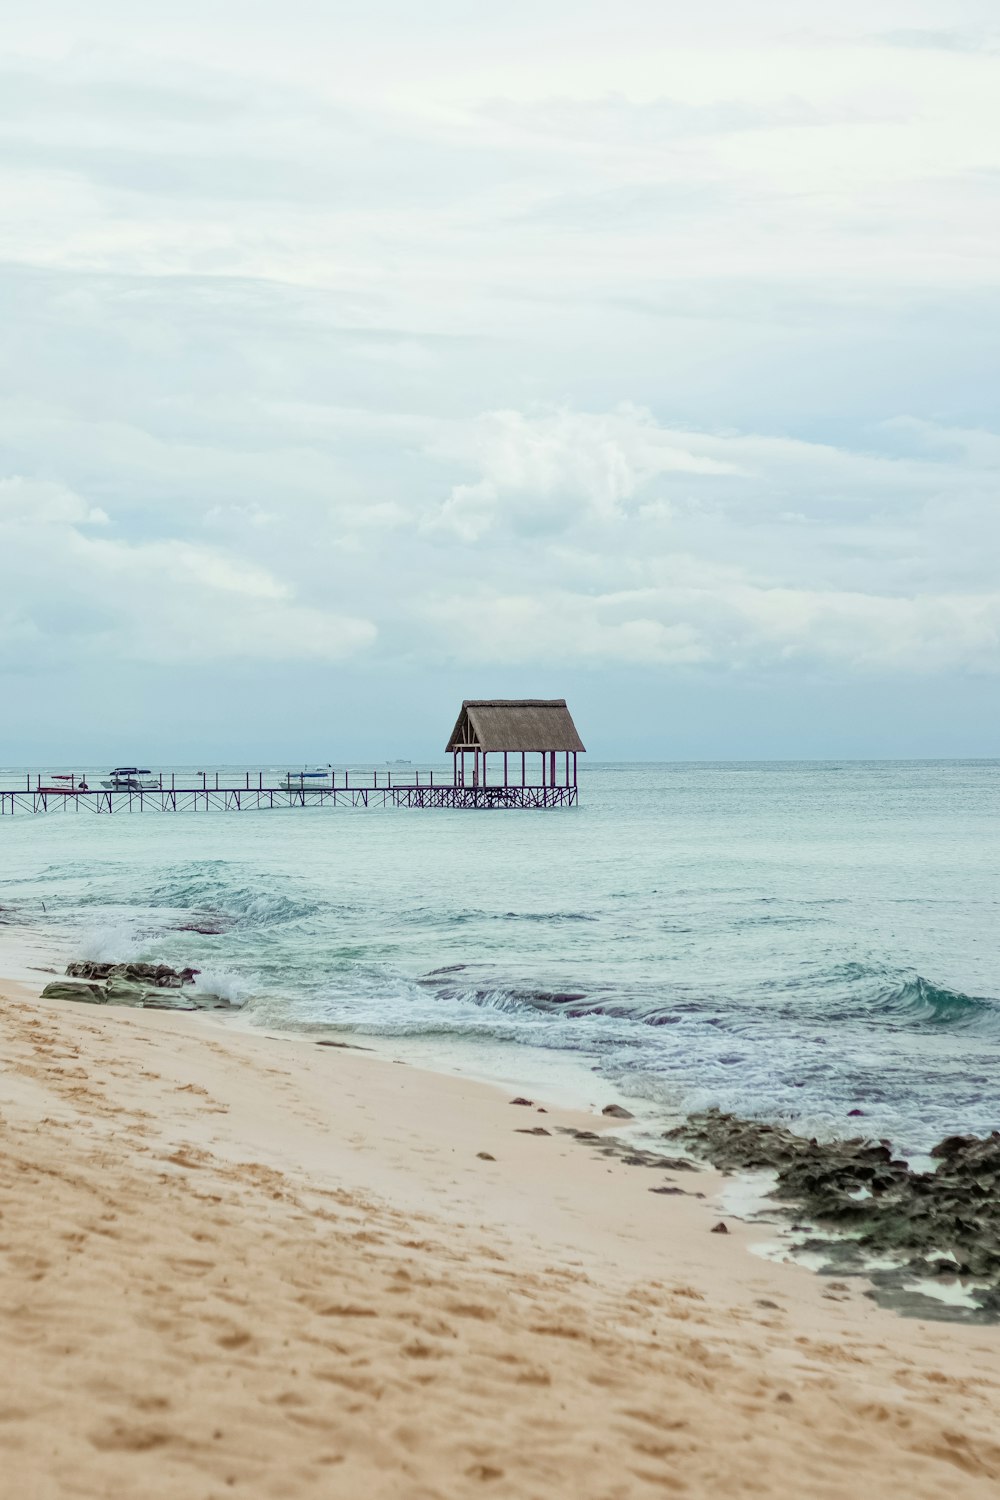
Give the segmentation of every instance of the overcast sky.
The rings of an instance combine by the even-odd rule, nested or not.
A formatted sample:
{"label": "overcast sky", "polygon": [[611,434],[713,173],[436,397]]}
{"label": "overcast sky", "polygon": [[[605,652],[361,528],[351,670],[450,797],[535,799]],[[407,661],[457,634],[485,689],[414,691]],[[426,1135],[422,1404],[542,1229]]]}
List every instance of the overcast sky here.
{"label": "overcast sky", "polygon": [[599,758],[998,754],[1000,642],[1000,25],[995,0],[700,0],[533,0],[488,7],[468,1],[175,0],[168,6],[44,0],[6,11],[0,100],[0,760],[341,759],[440,752],[462,696],[566,695]]}

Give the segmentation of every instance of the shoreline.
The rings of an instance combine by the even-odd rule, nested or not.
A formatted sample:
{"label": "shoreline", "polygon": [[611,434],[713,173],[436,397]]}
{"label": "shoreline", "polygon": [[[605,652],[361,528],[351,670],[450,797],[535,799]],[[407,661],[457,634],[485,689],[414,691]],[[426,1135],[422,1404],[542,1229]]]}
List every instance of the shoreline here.
{"label": "shoreline", "polygon": [[992,1328],[901,1320],[846,1284],[746,1253],[763,1228],[725,1216],[728,1234],[712,1233],[727,1179],[710,1170],[664,1174],[599,1150],[617,1122],[551,1105],[514,1106],[496,1086],[354,1050],[205,1023],[202,1016],[45,1002],[2,980],[4,1324],[18,1373],[5,1376],[0,1451],[18,1494],[175,1497],[240,1492],[257,1496],[568,1496],[706,1495],[752,1470],[761,1495],[885,1493],[988,1495],[1000,1477],[1000,1448],[992,1436],[1000,1387],[1000,1341]]}
{"label": "shoreline", "polygon": [[[858,1176],[857,1147],[862,1157],[892,1155],[890,1142],[847,1135],[817,1143],[783,1127],[712,1110],[700,1115],[678,1115],[671,1124],[642,1097],[617,1089],[593,1069],[560,1056],[555,1068],[544,1050],[506,1050],[490,1058],[504,1067],[486,1067],[482,1047],[463,1039],[449,1057],[438,1037],[368,1033],[334,1025],[293,1028],[253,1020],[241,1001],[195,1011],[198,1023],[268,1041],[366,1053],[376,1059],[407,1064],[433,1077],[466,1080],[495,1092],[537,1093],[547,1105],[598,1120],[604,1153],[653,1168],[662,1157],[669,1168],[682,1155],[694,1170],[715,1170],[718,1208],[757,1235],[752,1252],[774,1262],[805,1268],[810,1274],[854,1280],[870,1300],[904,1317],[952,1323],[1000,1324],[996,1275],[987,1269],[993,1242],[985,1244],[978,1268],[963,1266],[947,1247],[948,1214],[975,1210],[975,1179],[942,1207],[942,1241],[925,1234],[920,1245],[893,1244],[893,1227],[881,1213],[873,1246],[856,1243],[864,1228],[855,1192],[868,1177]],[[52,933],[23,925],[15,929],[29,948],[20,950],[21,974],[10,982],[41,987],[64,972],[51,964],[27,964],[27,957],[54,957]],[[819,1171],[819,1191],[786,1192],[787,1169],[798,1154],[808,1157],[805,1179]],[[973,1175],[995,1172],[995,1159],[972,1161]],[[609,1102],[618,1110],[618,1121],[600,1120],[599,1109]],[[0,944],[0,971],[9,968],[9,940]],[[915,1206],[923,1213],[929,1201],[922,1187]],[[67,934],[59,962],[73,949]],[[132,1009],[126,999],[110,1007]],[[935,1181],[933,1158],[925,1164]],[[684,1188],[660,1189],[681,1196]],[[162,992],[183,997],[183,989]],[[478,1054],[470,1068],[469,1050]]]}
{"label": "shoreline", "polygon": [[[639,1132],[649,1120],[654,1134],[647,1133],[642,1145],[652,1147],[669,1120],[645,1098],[628,1092],[627,1085],[603,1079],[589,1062],[567,1053],[509,1046],[484,1039],[454,1038],[449,1048],[442,1037],[406,1032],[399,1034],[367,1032],[336,1024],[316,1022],[302,1028],[286,1028],[279,1022],[255,1020],[254,1006],[239,998],[228,1012],[204,1013],[201,1019],[229,1031],[315,1043],[321,1037],[331,1037],[386,1058],[399,1050],[407,1052],[406,1062],[427,1072],[477,1081],[493,1088],[517,1090],[532,1089],[569,1110],[589,1112],[614,1097],[623,1099],[635,1117],[634,1128]],[[0,981],[41,988],[64,975],[67,965],[80,957],[75,935],[36,927],[24,921],[0,927]],[[211,952],[202,961],[210,975],[214,972]],[[482,1066],[482,1056],[489,1051],[496,1067]],[[679,1124],[686,1116],[679,1114],[672,1118]]]}

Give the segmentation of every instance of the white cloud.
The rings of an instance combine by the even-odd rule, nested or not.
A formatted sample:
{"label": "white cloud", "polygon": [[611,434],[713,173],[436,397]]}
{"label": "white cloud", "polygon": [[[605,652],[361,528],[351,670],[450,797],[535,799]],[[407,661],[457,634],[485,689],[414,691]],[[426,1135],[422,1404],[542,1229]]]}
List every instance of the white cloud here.
{"label": "white cloud", "polygon": [[471,424],[455,427],[427,448],[432,456],[476,467],[480,476],[475,482],[455,485],[432,523],[454,531],[463,541],[477,541],[501,518],[527,532],[563,529],[585,516],[608,522],[622,517],[626,503],[653,478],[669,474],[728,476],[742,472],[730,462],[694,453],[657,425],[650,412],[625,406],[612,413],[585,414],[568,410],[531,414],[509,410],[486,413]]}
{"label": "white cloud", "polygon": [[247,527],[265,527],[275,523],[277,516],[256,504],[245,505],[232,504],[211,506],[205,513],[203,520],[205,527],[221,530],[237,530]]}
{"label": "white cloud", "polygon": [[666,623],[654,617],[657,600],[651,597],[586,596],[551,590],[543,595],[489,595],[477,599],[475,611],[470,611],[458,600],[437,598],[428,601],[423,610],[427,621],[440,632],[437,649],[464,662],[520,664],[542,657],[549,662],[594,665],[625,663],[636,665],[678,665],[706,661],[710,654],[695,628],[685,622]]}
{"label": "white cloud", "polygon": [[551,591],[541,596],[510,595],[479,598],[473,612],[452,600],[431,599],[425,607],[426,618],[440,632],[437,649],[465,663],[526,664],[538,659],[571,666],[621,663],[670,667],[698,664],[729,668],[761,667],[794,661],[856,670],[923,675],[965,669],[995,673],[1000,670],[1000,591],[980,596],[921,596],[909,598],[771,588],[747,580],[713,589],[647,589],[619,595],[588,595]]}
{"label": "white cloud", "polygon": [[[175,540],[134,543],[89,535],[75,524],[93,519],[84,505],[73,506],[64,495],[58,507],[50,507],[40,528],[34,506],[16,512],[0,503],[0,592],[4,606],[0,630],[0,658],[29,642],[37,667],[72,658],[83,666],[100,660],[108,670],[118,661],[211,663],[225,660],[264,661],[338,661],[371,647],[378,633],[375,624],[360,615],[298,603],[292,588],[259,565],[207,548]],[[18,487],[0,484],[0,495],[24,495]]]}
{"label": "white cloud", "polygon": [[[438,648],[466,661],[701,664],[740,669],[801,662],[852,671],[917,674],[1000,670],[1000,594],[995,585],[995,558],[1000,548],[1000,444],[989,432],[954,432],[911,422],[892,424],[890,436],[918,442],[920,454],[866,452],[755,434],[720,434],[664,429],[646,412],[624,409],[611,413],[488,413],[435,449],[478,462],[482,476],[475,484],[453,487],[437,515],[473,552],[480,581],[474,609],[432,591],[423,606]],[[517,548],[536,586],[529,592],[506,584]],[[503,566],[491,565],[505,537]]]}
{"label": "white cloud", "polygon": [[64,485],[52,481],[31,479],[15,475],[0,480],[0,526],[6,522],[26,522],[41,526],[72,524],[103,526],[108,525],[109,517],[102,508],[90,505],[76,493]]}

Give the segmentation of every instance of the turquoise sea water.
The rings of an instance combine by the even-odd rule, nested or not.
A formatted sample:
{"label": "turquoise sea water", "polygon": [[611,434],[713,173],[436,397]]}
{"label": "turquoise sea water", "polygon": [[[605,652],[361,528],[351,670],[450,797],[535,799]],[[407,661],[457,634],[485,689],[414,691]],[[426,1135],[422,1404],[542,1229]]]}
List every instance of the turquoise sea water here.
{"label": "turquoise sea water", "polygon": [[[1000,762],[608,765],[582,769],[580,808],[539,813],[288,809],[260,813],[16,816],[0,820],[0,899],[8,944],[29,928],[62,955],[159,958],[201,966],[208,981],[242,1003],[241,1023],[284,1029],[332,1027],[399,1038],[398,1049],[488,1074],[597,1078],[596,1088],[646,1100],[654,1119],[713,1104],[827,1134],[889,1135],[902,1150],[920,1152],[948,1132],[1000,1127]],[[211,937],[176,929],[209,913],[227,920],[229,929]]]}

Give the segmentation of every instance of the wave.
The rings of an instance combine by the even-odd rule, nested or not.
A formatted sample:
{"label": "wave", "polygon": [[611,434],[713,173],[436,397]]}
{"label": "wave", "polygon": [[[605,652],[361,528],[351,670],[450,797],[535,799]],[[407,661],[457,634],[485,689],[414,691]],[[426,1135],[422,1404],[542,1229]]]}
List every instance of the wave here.
{"label": "wave", "polygon": [[304,919],[331,908],[315,897],[304,895],[298,885],[287,877],[268,875],[258,881],[248,882],[245,869],[236,873],[226,861],[202,861],[161,868],[146,883],[127,862],[105,863],[96,868],[87,863],[67,861],[64,865],[48,867],[26,885],[38,886],[44,893],[47,910],[64,918],[82,912],[103,909],[117,919],[133,912],[150,932],[171,924],[173,916],[219,917],[226,928],[265,928]]}
{"label": "wave", "polygon": [[977,1019],[990,1012],[1000,1016],[1000,1001],[991,997],[970,995],[933,982],[918,974],[899,987],[889,998],[891,1007],[918,1020],[940,1025],[952,1024]]}
{"label": "wave", "polygon": [[504,921],[511,920],[542,923],[551,922],[557,923],[566,922],[596,922],[600,920],[597,916],[580,912],[522,912],[508,911],[498,915],[493,919]]}
{"label": "wave", "polygon": [[565,1021],[601,1017],[657,1028],[690,1023],[738,1029],[757,1020],[762,1026],[786,1021],[791,1028],[881,1022],[898,1027],[962,1027],[1000,1019],[1000,999],[969,994],[929,980],[918,973],[852,962],[788,982],[788,994],[782,1003],[780,981],[768,984],[765,997],[748,992],[738,996],[689,990],[668,995],[660,991],[628,994],[604,985],[561,988],[492,976],[474,977],[468,965],[454,965],[425,975],[418,983],[434,990],[440,1000],[483,1007],[511,1014],[522,1012]]}
{"label": "wave", "polygon": [[503,912],[491,912],[480,910],[463,910],[441,911],[423,907],[415,907],[408,911],[397,913],[395,920],[399,923],[417,925],[432,921],[437,929],[475,925],[487,922],[521,922],[543,924],[582,923],[596,923],[602,919],[597,916],[579,911],[521,912],[510,910]]}
{"label": "wave", "polygon": [[938,1026],[970,1024],[1000,1016],[1000,998],[971,994],[928,978],[913,970],[881,965],[850,962],[804,979],[799,978],[798,987],[838,991],[847,1004],[824,1004],[823,1008],[831,1021],[856,1019],[860,1016],[869,1021],[881,1020],[908,1026],[928,1024]]}
{"label": "wave", "polygon": [[478,1006],[511,1015],[520,1014],[541,1019],[548,1017],[562,1021],[598,1018],[636,1022],[651,1026],[669,1025],[691,1014],[705,1014],[705,1009],[700,1002],[681,998],[671,1007],[661,1003],[651,1007],[645,1000],[600,989],[559,988],[491,979],[471,984],[466,974],[458,977],[468,966],[456,965],[425,976],[419,983],[434,990],[438,999],[462,1006]]}
{"label": "wave", "polygon": [[273,889],[263,889],[259,886],[233,886],[229,881],[200,872],[190,874],[182,873],[154,887],[139,898],[141,904],[203,914],[216,913],[225,918],[235,928],[259,928],[288,923],[314,915],[320,908],[319,902]]}

